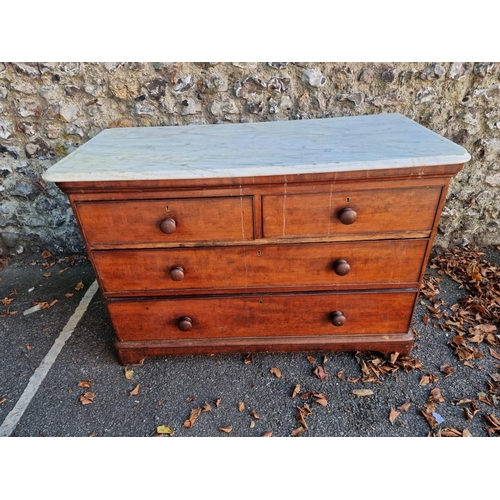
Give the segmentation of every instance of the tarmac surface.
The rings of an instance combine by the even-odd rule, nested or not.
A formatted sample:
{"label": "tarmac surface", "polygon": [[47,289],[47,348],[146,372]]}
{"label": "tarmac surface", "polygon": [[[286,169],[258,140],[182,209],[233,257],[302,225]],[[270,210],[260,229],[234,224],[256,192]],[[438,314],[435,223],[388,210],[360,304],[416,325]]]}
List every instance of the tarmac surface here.
{"label": "tarmac surface", "polygon": [[[491,354],[491,347],[483,342],[475,346],[483,355],[464,364],[449,344],[455,333],[437,327],[440,320],[428,319],[431,301],[421,296],[412,323],[418,337],[409,359],[398,366],[386,357],[372,353],[312,352],[198,356],[149,357],[142,366],[124,367],[118,363],[113,349],[114,332],[103,300],[98,289],[75,328],[65,327],[96,279],[87,258],[74,256],[61,259],[40,258],[31,263],[5,266],[0,272],[0,426],[1,436],[24,437],[50,436],[143,437],[155,436],[192,437],[287,437],[296,434],[301,437],[420,437],[446,435],[456,431],[460,435],[479,437],[499,436],[491,416],[500,420],[500,405],[490,383],[498,378],[500,361]],[[444,300],[443,309],[447,310],[468,292],[448,276],[440,275],[438,299]],[[363,367],[382,365],[395,370],[375,377],[374,381],[363,381]],[[437,423],[428,420],[422,413],[437,387],[443,399],[438,398],[432,412]],[[483,258],[500,267],[500,251],[496,248],[487,248]],[[426,278],[439,276],[429,263]],[[58,342],[61,351],[48,355]],[[360,389],[373,391],[367,395],[355,394]],[[62,344],[60,336],[65,330],[68,339]],[[37,302],[40,308],[26,314]],[[446,364],[453,373],[446,376]]]}

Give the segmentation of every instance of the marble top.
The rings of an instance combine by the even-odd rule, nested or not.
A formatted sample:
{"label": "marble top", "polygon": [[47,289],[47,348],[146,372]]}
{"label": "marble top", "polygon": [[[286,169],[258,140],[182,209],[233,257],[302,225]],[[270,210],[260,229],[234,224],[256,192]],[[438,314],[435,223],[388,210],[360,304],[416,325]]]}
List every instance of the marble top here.
{"label": "marble top", "polygon": [[379,114],[364,116],[250,123],[124,128],[106,129],[47,170],[43,176],[46,181],[61,182],[174,179],[243,177],[316,173],[465,163],[470,157],[466,150],[434,132],[399,114]]}

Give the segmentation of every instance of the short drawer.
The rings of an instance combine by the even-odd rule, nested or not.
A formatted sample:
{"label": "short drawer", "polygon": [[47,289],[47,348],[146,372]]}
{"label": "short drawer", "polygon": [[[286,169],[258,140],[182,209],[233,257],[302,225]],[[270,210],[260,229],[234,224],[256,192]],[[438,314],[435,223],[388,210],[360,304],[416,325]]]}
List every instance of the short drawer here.
{"label": "short drawer", "polygon": [[311,237],[361,234],[384,234],[418,231],[430,234],[432,229],[442,189],[441,186],[364,190],[349,190],[332,192],[270,195],[263,196],[263,232],[265,237]]}
{"label": "short drawer", "polygon": [[240,240],[253,239],[253,205],[251,196],[236,197],[145,200],[76,202],[75,207],[85,238],[90,246],[108,245],[158,244],[197,241]]}
{"label": "short drawer", "polygon": [[121,341],[138,340],[263,337],[274,336],[383,334],[404,333],[408,331],[416,295],[415,291],[353,293],[336,292],[324,293],[256,295],[125,301],[115,300],[107,303],[117,337]]}
{"label": "short drawer", "polygon": [[144,293],[161,295],[187,293],[223,293],[229,289],[279,288],[318,287],[343,288],[392,286],[407,287],[417,287],[428,240],[390,240],[347,243],[325,243],[194,248],[179,249],[93,251],[93,260],[105,293],[118,295]]}

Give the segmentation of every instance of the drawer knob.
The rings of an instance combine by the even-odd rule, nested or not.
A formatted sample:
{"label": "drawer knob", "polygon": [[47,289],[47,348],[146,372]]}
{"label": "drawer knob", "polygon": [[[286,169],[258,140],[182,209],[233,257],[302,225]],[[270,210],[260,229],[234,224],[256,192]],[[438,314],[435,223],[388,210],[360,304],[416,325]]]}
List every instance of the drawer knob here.
{"label": "drawer knob", "polygon": [[342,312],[340,311],[335,311],[331,313],[331,321],[334,326],[341,326],[345,324],[346,323],[346,319]]}
{"label": "drawer knob", "polygon": [[176,230],[176,223],[174,219],[170,218],[165,218],[167,219],[162,220],[160,224],[160,227],[161,231],[167,234],[171,234],[175,232]]}
{"label": "drawer knob", "polygon": [[349,264],[344,260],[342,259],[338,259],[340,260],[335,261],[333,265],[334,270],[336,274],[340,276],[344,276],[348,274],[350,272],[351,268]]}
{"label": "drawer knob", "polygon": [[356,221],[357,217],[357,215],[356,211],[351,208],[347,207],[341,210],[339,214],[339,218],[342,223],[346,225],[348,225],[352,224]]}
{"label": "drawer knob", "polygon": [[179,319],[178,324],[178,328],[182,331],[188,331],[192,329],[192,319],[189,317],[183,317]]}
{"label": "drawer knob", "polygon": [[179,281],[183,280],[185,275],[184,270],[182,267],[178,266],[172,268],[170,272],[170,276],[173,281]]}

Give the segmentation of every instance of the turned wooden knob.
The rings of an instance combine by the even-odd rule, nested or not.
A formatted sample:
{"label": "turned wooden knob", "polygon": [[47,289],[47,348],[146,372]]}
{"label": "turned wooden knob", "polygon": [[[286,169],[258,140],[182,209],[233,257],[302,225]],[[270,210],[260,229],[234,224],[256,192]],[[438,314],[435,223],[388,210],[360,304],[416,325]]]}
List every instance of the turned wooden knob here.
{"label": "turned wooden knob", "polygon": [[331,321],[334,326],[341,326],[345,324],[346,323],[346,319],[342,312],[340,311],[335,311],[331,313]]}
{"label": "turned wooden knob", "polygon": [[174,233],[176,230],[176,223],[174,219],[170,218],[165,218],[167,219],[162,220],[160,224],[160,228],[163,233],[169,234]]}
{"label": "turned wooden knob", "polygon": [[179,319],[178,324],[178,328],[182,331],[188,331],[192,329],[192,319],[189,317],[183,317]]}
{"label": "turned wooden knob", "polygon": [[185,275],[183,267],[177,266],[172,268],[170,272],[170,276],[173,281],[180,281],[185,278],[184,277]]}
{"label": "turned wooden knob", "polygon": [[347,207],[341,210],[339,214],[339,218],[342,223],[346,225],[348,225],[352,224],[356,221],[357,217],[357,215],[356,211],[351,208]]}
{"label": "turned wooden knob", "polygon": [[333,265],[333,268],[336,274],[340,276],[344,276],[348,274],[350,272],[351,268],[349,264],[344,260],[342,259],[338,259],[340,260],[335,261]]}

